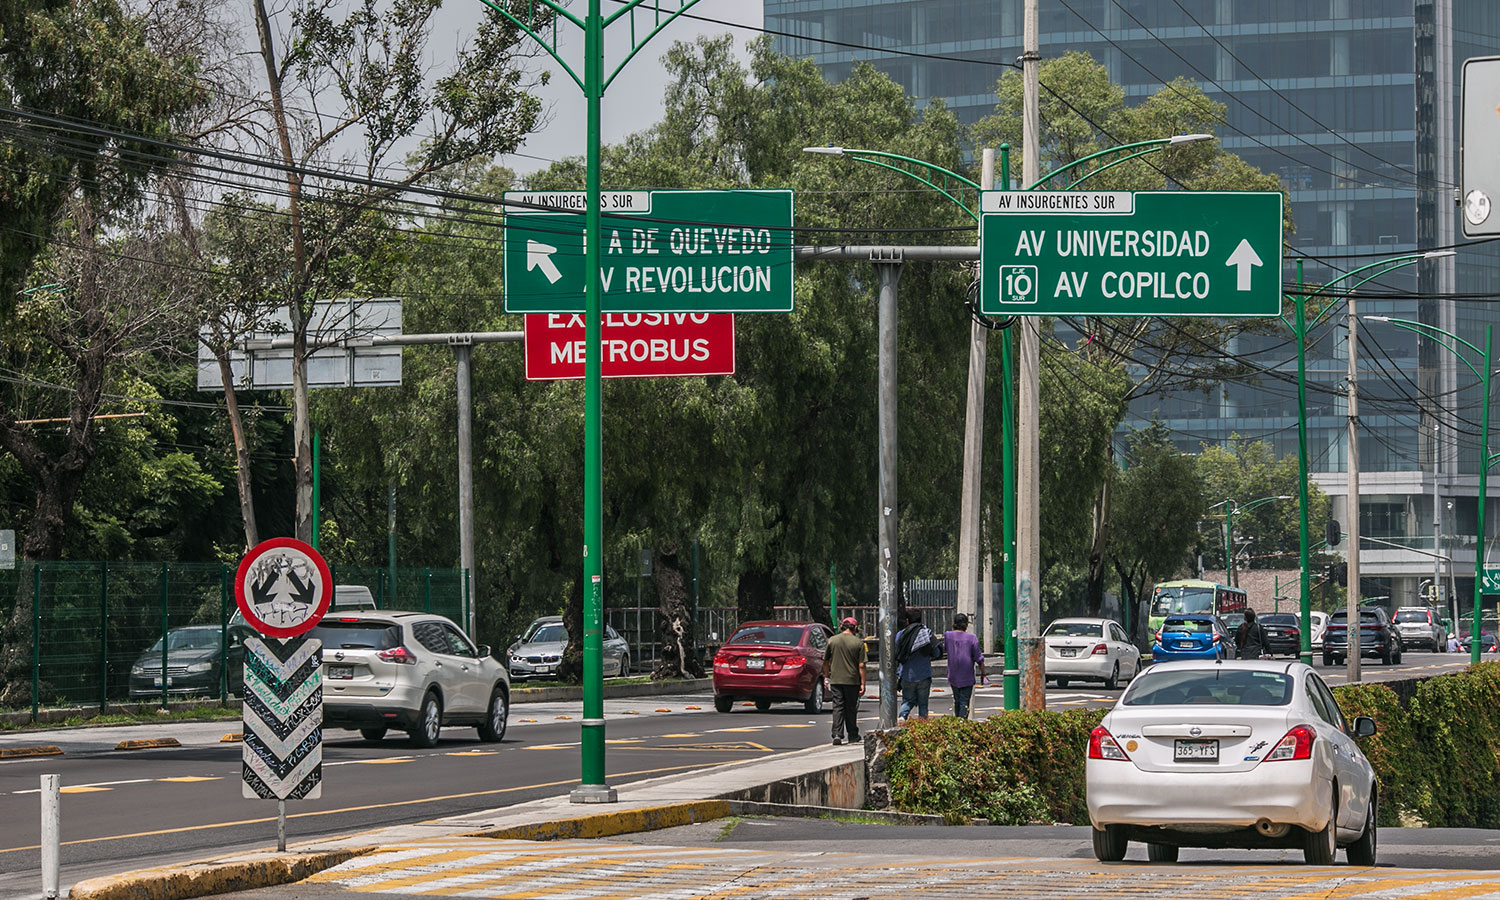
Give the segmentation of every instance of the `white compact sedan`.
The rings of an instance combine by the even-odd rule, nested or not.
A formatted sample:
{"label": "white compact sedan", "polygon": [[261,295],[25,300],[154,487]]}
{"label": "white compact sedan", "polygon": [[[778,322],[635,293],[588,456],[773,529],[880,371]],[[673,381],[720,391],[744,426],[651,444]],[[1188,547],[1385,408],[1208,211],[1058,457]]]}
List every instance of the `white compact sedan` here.
{"label": "white compact sedan", "polygon": [[1096,618],[1064,618],[1053,621],[1043,633],[1045,649],[1045,677],[1057,682],[1059,687],[1067,687],[1073,679],[1101,681],[1106,689],[1115,689],[1121,680],[1133,677],[1140,667],[1140,650],[1130,641],[1119,624],[1110,619]]}
{"label": "white compact sedan", "polygon": [[1086,765],[1087,806],[1093,827],[1094,854],[1103,862],[1123,859],[1129,841],[1145,841],[1150,861],[1175,862],[1181,846],[1216,848],[1302,848],[1308,864],[1331,865],[1338,847],[1345,847],[1350,864],[1375,865],[1377,845],[1377,780],[1371,766],[1354,739],[1375,733],[1375,721],[1365,716],[1346,724],[1333,696],[1314,669],[1299,662],[1247,661],[1186,661],[1155,665],[1138,677],[1090,736]]}

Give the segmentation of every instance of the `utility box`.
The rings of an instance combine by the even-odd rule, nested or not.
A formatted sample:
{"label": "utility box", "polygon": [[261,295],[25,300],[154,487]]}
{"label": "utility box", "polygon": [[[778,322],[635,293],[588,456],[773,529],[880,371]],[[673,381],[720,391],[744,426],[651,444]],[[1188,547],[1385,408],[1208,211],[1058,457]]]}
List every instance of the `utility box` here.
{"label": "utility box", "polygon": [[1500,56],[1470,58],[1463,64],[1460,134],[1460,188],[1458,198],[1463,235],[1473,238],[1500,235],[1500,166]]}

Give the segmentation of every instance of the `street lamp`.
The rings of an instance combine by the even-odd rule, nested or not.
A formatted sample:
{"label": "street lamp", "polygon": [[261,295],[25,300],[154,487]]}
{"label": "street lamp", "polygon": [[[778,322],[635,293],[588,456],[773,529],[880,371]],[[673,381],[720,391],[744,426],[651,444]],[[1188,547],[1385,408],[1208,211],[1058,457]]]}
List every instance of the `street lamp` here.
{"label": "street lamp", "polygon": [[[1435,251],[1392,257],[1356,268],[1324,284],[1310,293],[1303,292],[1303,257],[1296,260],[1298,290],[1293,294],[1295,320],[1288,322],[1284,314],[1279,317],[1295,334],[1297,352],[1300,530],[1300,576],[1301,662],[1311,665],[1310,548],[1308,513],[1308,468],[1306,390],[1306,335],[1309,328],[1314,327],[1327,317],[1336,304],[1331,304],[1319,313],[1312,323],[1306,322],[1306,301],[1342,281],[1372,270],[1376,270],[1343,289],[1351,293],[1366,282],[1394,271],[1426,260],[1456,255],[1454,251]],[[1352,628],[1358,625],[1358,589],[1357,585],[1347,595],[1347,616]],[[1351,498],[1353,516],[1358,517],[1358,497]],[[1358,555],[1359,549],[1356,544],[1350,552]]]}
{"label": "street lamp", "polygon": [[1486,325],[1485,347],[1482,352],[1473,344],[1445,330],[1420,322],[1383,316],[1367,316],[1366,320],[1384,322],[1429,338],[1441,336],[1461,345],[1482,358],[1482,370],[1478,368],[1452,344],[1436,341],[1440,345],[1447,349],[1483,383],[1483,405],[1480,438],[1479,495],[1477,518],[1477,536],[1475,560],[1475,579],[1471,631],[1471,664],[1478,664],[1481,652],[1482,588],[1484,571],[1485,511],[1487,500],[1487,473],[1500,454],[1489,454],[1489,440],[1491,381],[1494,371],[1492,365],[1492,338],[1493,326]]}
{"label": "street lamp", "polygon": [[1277,495],[1260,498],[1242,505],[1232,498],[1212,505],[1207,509],[1211,510],[1221,506],[1225,507],[1225,533],[1226,585],[1236,586],[1233,558],[1233,523],[1236,516],[1274,501],[1292,499],[1290,495]]}

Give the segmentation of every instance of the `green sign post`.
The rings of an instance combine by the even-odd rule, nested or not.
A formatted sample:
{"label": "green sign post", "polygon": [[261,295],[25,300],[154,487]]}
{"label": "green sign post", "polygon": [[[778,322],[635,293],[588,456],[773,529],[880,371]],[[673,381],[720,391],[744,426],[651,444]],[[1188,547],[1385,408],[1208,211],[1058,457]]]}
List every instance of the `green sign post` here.
{"label": "green sign post", "polygon": [[981,311],[988,315],[1203,316],[1277,316],[1281,310],[1282,194],[1278,192],[1042,192],[988,191],[981,198]]}
{"label": "green sign post", "polygon": [[[600,272],[602,312],[791,312],[793,307],[792,191],[654,191],[602,191]],[[505,305],[508,313],[582,312],[586,309],[585,222],[586,201],[584,192],[507,192],[506,201],[540,207],[534,211],[508,205],[504,252]]]}

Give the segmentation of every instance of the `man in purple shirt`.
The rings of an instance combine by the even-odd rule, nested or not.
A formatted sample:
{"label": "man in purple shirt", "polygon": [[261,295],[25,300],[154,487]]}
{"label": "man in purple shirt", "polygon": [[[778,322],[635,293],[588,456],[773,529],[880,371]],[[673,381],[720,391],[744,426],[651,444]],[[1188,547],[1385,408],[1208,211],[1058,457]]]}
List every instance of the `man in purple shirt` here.
{"label": "man in purple shirt", "polygon": [[954,698],[954,714],[961,718],[969,719],[971,698],[976,678],[976,669],[981,680],[985,675],[983,656],[977,638],[966,631],[969,621],[966,614],[960,613],[953,618],[954,630],[947,631],[944,636],[945,652],[948,660],[947,671],[947,680]]}

